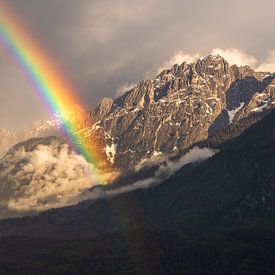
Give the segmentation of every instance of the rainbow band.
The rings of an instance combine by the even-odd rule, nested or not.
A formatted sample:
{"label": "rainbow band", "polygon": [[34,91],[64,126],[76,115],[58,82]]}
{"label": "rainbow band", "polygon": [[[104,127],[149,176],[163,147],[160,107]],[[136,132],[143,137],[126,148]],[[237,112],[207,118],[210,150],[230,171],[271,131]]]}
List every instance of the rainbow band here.
{"label": "rainbow band", "polygon": [[[44,103],[52,113],[56,113],[61,114],[63,129],[77,149],[77,151],[83,155],[87,161],[93,164],[92,166],[98,168],[98,164],[107,163],[106,155],[99,151],[98,141],[96,137],[91,135],[87,136],[83,133],[82,129],[86,122],[84,116],[85,110],[80,106],[79,102],[75,97],[76,93],[69,83],[62,77],[60,72],[58,72],[50,58],[34,40],[26,30],[22,21],[9,10],[7,6],[0,1],[0,41],[3,47],[5,47],[29,80],[38,97],[42,99]],[[69,113],[76,113],[81,114],[77,121],[69,119],[65,115]],[[99,183],[102,183],[102,175],[98,169],[95,169]]]}

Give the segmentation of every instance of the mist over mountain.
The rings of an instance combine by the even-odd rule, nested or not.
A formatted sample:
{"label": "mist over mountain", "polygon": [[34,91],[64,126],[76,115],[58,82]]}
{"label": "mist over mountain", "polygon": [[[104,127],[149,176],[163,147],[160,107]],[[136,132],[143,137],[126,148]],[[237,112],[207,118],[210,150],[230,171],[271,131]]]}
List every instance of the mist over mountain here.
{"label": "mist over mountain", "polygon": [[[101,188],[97,180],[96,169],[91,169],[91,165],[81,156],[74,153],[63,140],[53,137],[46,138],[32,139],[17,145],[6,154],[4,158],[0,161],[0,182],[2,183],[0,187],[0,219],[30,215],[36,214],[49,209],[65,207],[70,205],[74,205],[84,200],[96,200],[108,197],[113,197],[125,193],[140,189],[145,189],[153,187],[161,183],[176,173],[181,167],[190,163],[198,163],[205,160],[215,154],[217,151],[206,148],[194,148],[178,159],[153,158],[139,166],[136,173],[138,176],[140,170],[158,166],[154,171],[150,177],[141,178],[140,176],[137,180],[131,180],[127,176],[127,184],[123,184],[123,177],[112,184],[110,184],[110,188]],[[100,187],[96,189],[93,187]]]}
{"label": "mist over mountain", "polygon": [[[187,161],[183,161],[171,176],[152,188],[146,189],[138,188],[114,197],[103,196],[99,201],[88,201],[73,207],[50,211],[41,214],[37,217],[30,217],[20,220],[9,220],[0,222],[0,231],[3,235],[29,231],[32,235],[47,235],[49,230],[53,233],[53,223],[49,226],[48,219],[54,221],[55,232],[59,235],[59,228],[62,227],[64,236],[75,232],[71,232],[71,224],[79,225],[84,223],[79,229],[78,233],[86,235],[85,230],[90,231],[93,227],[97,235],[106,230],[112,232],[119,229],[119,221],[112,217],[112,209],[115,204],[118,211],[126,211],[130,212],[124,219],[132,229],[141,225],[152,227],[166,223],[176,227],[181,226],[186,230],[191,230],[207,227],[212,230],[218,230],[229,225],[237,224],[243,220],[252,219],[259,217],[271,217],[275,216],[274,191],[274,156],[275,110],[238,136],[227,143],[223,149],[215,154],[206,154],[199,151]],[[138,181],[134,178],[128,177],[128,186]],[[191,223],[186,222],[193,215],[197,215],[196,219]],[[13,222],[18,226],[13,233],[9,231],[13,229]],[[40,224],[35,233],[31,227]],[[181,161],[175,159],[172,168]],[[103,189],[104,191],[113,190],[111,186]],[[131,217],[131,211],[137,211],[136,215]],[[139,169],[137,175],[142,178],[142,173]],[[150,169],[154,164],[143,166]],[[205,161],[197,162],[199,156]],[[161,167],[161,161],[154,163]],[[149,172],[146,178],[152,178]],[[204,215],[212,219],[203,219]],[[44,230],[40,231],[40,226],[44,226]],[[105,222],[114,224],[106,226]]]}
{"label": "mist over mountain", "polygon": [[[17,133],[1,129],[0,192],[0,247],[11,252],[0,257],[0,274],[18,274],[19,270],[31,275],[31,266],[42,274],[60,273],[65,275],[68,270],[74,274],[155,274],[235,274],[262,274],[262,260],[258,260],[259,255],[264,255],[266,271],[273,270],[275,255],[274,249],[275,207],[274,199],[275,165],[275,110],[275,76],[267,72],[256,72],[248,66],[230,66],[224,58],[212,55],[190,64],[183,63],[163,71],[153,79],[143,81],[115,100],[105,98],[100,101],[97,108],[86,114],[67,114],[76,122],[79,115],[85,117],[82,131],[85,135],[94,134],[101,140],[102,150],[112,167],[116,167],[120,173],[106,186],[99,185],[95,174],[90,173],[90,164],[69,146],[61,131],[64,118],[57,116],[41,121]],[[18,257],[27,246],[33,253]],[[10,261],[19,263],[11,267]],[[56,258],[51,257],[54,249]]]}
{"label": "mist over mountain", "polygon": [[100,0],[25,0],[0,0],[0,275],[230,275],[275,275],[275,59],[274,0],[191,1],[185,0]]}
{"label": "mist over mountain", "polygon": [[[247,128],[269,113],[275,105],[275,76],[269,73],[256,72],[248,66],[240,67],[235,65],[231,66],[225,59],[218,55],[211,55],[190,64],[184,63],[179,65],[175,64],[171,69],[163,71],[153,79],[143,81],[126,93],[114,100],[105,98],[100,101],[97,108],[93,110],[88,114],[68,114],[70,119],[77,120],[79,115],[86,116],[82,131],[87,135],[94,134],[101,140],[103,152],[112,166],[119,168],[121,176],[118,181],[124,182],[124,178],[133,173],[138,174],[139,169],[149,164],[157,166],[163,165],[164,170],[158,169],[148,178],[141,180],[137,177],[137,182],[128,182],[134,185],[113,193],[118,194],[148,186],[161,182],[169,177],[171,173],[166,171],[175,171],[183,166],[180,160],[191,147],[197,144],[202,148],[207,146],[220,149],[218,145],[238,136]],[[2,154],[7,153],[0,162],[1,195],[2,217],[25,215],[29,213],[34,213],[52,208],[67,206],[89,198],[102,198],[105,194],[90,194],[88,190],[97,184],[95,180],[85,172],[89,164],[71,151],[66,144],[61,131],[63,118],[55,114],[49,119],[40,121],[15,134],[1,129],[2,143],[1,150]],[[62,169],[62,163],[67,163],[70,171]],[[22,141],[23,142],[8,151],[11,146]],[[201,150],[196,158],[200,159]]]}
{"label": "mist over mountain", "polygon": [[[242,119],[252,116],[257,117],[263,117],[275,104],[275,82],[273,74],[266,72],[255,72],[250,66],[242,66],[230,65],[225,59],[218,55],[211,55],[190,64],[184,63],[175,65],[170,69],[163,71],[153,79],[143,81],[132,89],[116,99],[105,98],[100,101],[97,108],[87,115],[90,126],[82,130],[89,134],[92,130],[102,141],[104,150],[111,163],[123,170],[133,169],[142,159],[148,159],[158,154],[174,154],[186,148],[199,141],[207,139],[223,128]],[[38,122],[31,127],[17,133],[13,139],[1,148],[2,154],[7,151],[10,144],[26,140],[29,138],[56,135],[60,126],[61,121],[56,117],[47,120]],[[6,141],[9,134],[4,131],[1,135]]]}
{"label": "mist over mountain", "polygon": [[83,157],[74,153],[67,144],[60,139],[52,137],[41,139],[31,139],[26,142],[17,145],[6,154],[4,158],[0,161],[0,196],[1,200],[0,207],[0,214],[1,218],[25,215],[53,208],[61,207],[77,203],[85,198],[85,194],[92,186],[97,184],[96,175],[91,174],[91,165],[85,161]]}
{"label": "mist over mountain", "polygon": [[[21,219],[4,220],[0,222],[1,249],[9,253],[0,255],[1,268],[15,274],[20,270],[28,271],[33,268],[44,274],[57,271],[63,273],[68,270],[84,274],[95,273],[136,274],[140,272],[154,274],[193,274],[252,274],[272,274],[274,265],[275,222],[274,186],[275,110],[250,127],[236,138],[227,141],[222,150],[204,162],[189,164],[181,168],[176,174],[157,186],[147,189],[139,189],[113,197],[106,196],[96,201],[87,201],[75,206],[53,210],[40,214],[36,217],[28,217]],[[26,248],[30,249],[30,253],[20,255]],[[11,260],[17,262],[16,266],[8,266]],[[150,173],[143,170],[143,175]],[[52,253],[53,248],[55,252],[54,259]]]}
{"label": "mist over mountain", "polygon": [[91,117],[95,117],[94,129],[105,141],[111,150],[110,155],[115,163],[122,169],[132,168],[144,158],[149,158],[156,154],[178,152],[199,141],[206,139],[217,131],[230,124],[253,114],[260,114],[274,107],[275,103],[275,84],[274,75],[267,73],[259,73],[247,66],[243,67],[230,66],[226,60],[220,56],[210,56],[191,64],[184,63],[180,65],[175,65],[169,70],[165,70],[152,80],[146,80],[140,83],[130,91],[113,101],[109,99],[103,99],[96,110],[91,113]]}

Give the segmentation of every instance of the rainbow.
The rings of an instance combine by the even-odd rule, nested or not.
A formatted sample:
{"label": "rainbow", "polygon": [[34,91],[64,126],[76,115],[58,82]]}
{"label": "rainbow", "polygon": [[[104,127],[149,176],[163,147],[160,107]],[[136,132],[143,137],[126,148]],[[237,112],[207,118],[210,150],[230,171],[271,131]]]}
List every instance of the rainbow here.
{"label": "rainbow", "polygon": [[[51,114],[59,114],[62,120],[63,130],[76,151],[83,155],[87,161],[91,163],[91,168],[95,174],[99,183],[104,183],[105,179],[102,167],[110,166],[106,169],[111,171],[111,166],[107,160],[106,154],[102,151],[99,138],[91,133],[88,135],[83,129],[87,128],[86,110],[81,106],[80,102],[76,97],[77,93],[57,69],[49,56],[46,52],[31,35],[28,31],[22,20],[5,4],[0,0],[0,44],[16,62],[20,69],[27,78],[36,94],[40,98]],[[67,114],[77,114],[77,116],[71,116]]]}

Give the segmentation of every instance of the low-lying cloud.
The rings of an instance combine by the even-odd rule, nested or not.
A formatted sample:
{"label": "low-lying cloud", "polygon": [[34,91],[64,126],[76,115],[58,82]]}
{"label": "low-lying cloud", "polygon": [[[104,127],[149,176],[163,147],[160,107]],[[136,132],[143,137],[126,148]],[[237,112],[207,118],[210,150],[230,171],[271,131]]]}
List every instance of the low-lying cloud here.
{"label": "low-lying cloud", "polygon": [[194,147],[179,159],[175,160],[171,160],[167,159],[164,162],[164,156],[160,157],[158,156],[145,162],[140,166],[140,165],[135,168],[137,173],[141,168],[151,166],[159,165],[158,169],[157,169],[152,177],[146,179],[140,180],[128,185],[106,191],[99,188],[95,188],[89,193],[87,193],[82,196],[82,200],[91,199],[89,200],[94,200],[102,198],[110,197],[140,189],[147,189],[162,183],[163,182],[168,179],[177,172],[184,166],[190,163],[198,163],[204,161],[212,156],[217,153],[217,151],[209,148],[204,148]]}
{"label": "low-lying cloud", "polygon": [[[157,184],[167,179],[173,175],[177,172],[184,166],[191,163],[201,162],[213,156],[217,151],[209,148],[203,148],[195,147],[191,149],[179,159],[173,160],[168,159],[163,162],[163,158],[156,157],[155,161],[151,159],[145,162],[144,162],[142,166],[137,166],[137,171],[141,169],[142,167],[147,166],[157,165],[160,161],[161,163],[151,179],[152,183]],[[141,186],[148,187],[148,180],[136,182],[133,186],[137,187]]]}
{"label": "low-lying cloud", "polygon": [[1,168],[0,177],[0,195],[2,208],[6,208],[11,211],[23,212],[36,211],[40,211],[72,204],[78,202],[79,195],[89,188],[97,184],[95,176],[91,171],[91,165],[85,161],[83,157],[76,154],[69,149],[68,145],[54,142],[50,146],[44,145],[38,145],[34,151],[28,151],[23,147],[8,154],[2,159],[0,164]]}
{"label": "low-lying cloud", "polygon": [[148,188],[159,184],[174,174],[183,166],[189,163],[202,161],[212,156],[216,152],[206,148],[202,149],[195,147],[179,159],[174,161],[157,158],[144,163],[143,166],[159,165],[153,176],[147,179],[138,181],[128,185],[114,189],[104,190],[100,187],[96,188],[92,188],[98,185],[95,174],[91,172],[91,165],[85,161],[83,157],[76,154],[66,145],[55,140],[49,145],[38,145],[34,150],[29,151],[22,146],[16,150],[11,151],[1,160],[0,165],[1,170],[0,175],[0,217],[4,218],[11,217],[22,216],[43,211],[54,208],[58,208],[76,204],[81,201],[89,199],[94,200],[106,197],[111,197],[138,189]]}

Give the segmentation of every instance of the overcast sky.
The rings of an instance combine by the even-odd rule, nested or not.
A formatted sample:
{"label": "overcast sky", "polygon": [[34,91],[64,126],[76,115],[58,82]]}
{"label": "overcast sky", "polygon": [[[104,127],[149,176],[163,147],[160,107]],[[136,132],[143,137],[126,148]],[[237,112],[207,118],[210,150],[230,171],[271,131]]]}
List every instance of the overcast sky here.
{"label": "overcast sky", "polygon": [[[26,22],[34,36],[40,41],[52,56],[56,63],[65,73],[77,89],[80,98],[90,108],[94,107],[99,99],[106,96],[114,98],[122,86],[138,82],[149,75],[148,72],[156,72],[164,64],[169,65],[173,61],[180,61],[184,58],[192,60],[192,56],[207,55],[217,48],[231,56],[230,49],[234,48],[235,53],[252,65],[264,68],[271,68],[275,61],[275,0],[269,0],[175,0],[68,0],[6,0],[13,8]],[[19,129],[38,119],[47,117],[47,112],[39,102],[28,83],[20,74],[16,67],[0,47],[0,128]]]}

